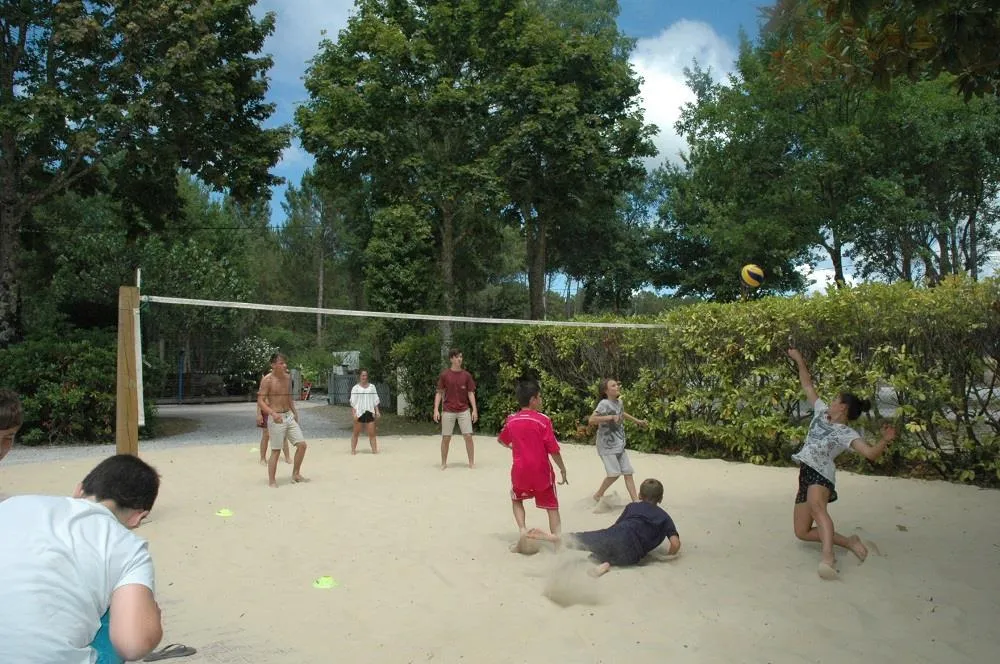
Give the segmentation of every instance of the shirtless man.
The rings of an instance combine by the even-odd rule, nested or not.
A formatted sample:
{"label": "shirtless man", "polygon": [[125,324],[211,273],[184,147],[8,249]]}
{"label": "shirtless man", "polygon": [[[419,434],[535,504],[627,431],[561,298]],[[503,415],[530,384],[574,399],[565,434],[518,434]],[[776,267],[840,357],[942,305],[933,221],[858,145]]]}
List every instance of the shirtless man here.
{"label": "shirtless man", "polygon": [[269,437],[270,455],[268,462],[269,487],[277,488],[276,472],[283,445],[286,440],[295,447],[292,475],[292,483],[309,481],[300,472],[307,446],[298,423],[298,415],[291,393],[291,378],[287,368],[286,357],[280,353],[274,353],[270,359],[271,372],[262,379],[258,394],[258,407],[263,415],[268,418],[267,424]]}

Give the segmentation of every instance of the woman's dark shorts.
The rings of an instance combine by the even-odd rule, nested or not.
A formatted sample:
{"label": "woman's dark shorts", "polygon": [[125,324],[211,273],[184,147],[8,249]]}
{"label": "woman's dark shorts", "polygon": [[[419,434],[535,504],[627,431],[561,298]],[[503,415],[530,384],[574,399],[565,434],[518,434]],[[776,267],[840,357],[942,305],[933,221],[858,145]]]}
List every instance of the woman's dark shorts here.
{"label": "woman's dark shorts", "polygon": [[369,423],[374,421],[374,415],[371,411],[367,411],[358,417],[358,421],[361,423]]}
{"label": "woman's dark shorts", "polygon": [[808,487],[812,485],[820,485],[826,487],[830,492],[829,504],[837,500],[837,493],[833,484],[819,473],[809,466],[801,463],[800,467],[798,492],[795,499],[796,504],[806,503],[807,498]]}

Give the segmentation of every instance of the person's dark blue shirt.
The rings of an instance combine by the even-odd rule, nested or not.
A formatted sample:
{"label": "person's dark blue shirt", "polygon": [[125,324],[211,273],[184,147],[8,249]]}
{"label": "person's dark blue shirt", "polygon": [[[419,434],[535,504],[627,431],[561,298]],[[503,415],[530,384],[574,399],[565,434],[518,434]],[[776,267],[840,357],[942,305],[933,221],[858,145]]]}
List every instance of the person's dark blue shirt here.
{"label": "person's dark blue shirt", "polygon": [[678,535],[675,525],[668,513],[656,504],[641,501],[630,503],[626,507],[612,528],[616,530],[626,529],[632,533],[635,545],[639,548],[640,558],[652,551],[666,539]]}

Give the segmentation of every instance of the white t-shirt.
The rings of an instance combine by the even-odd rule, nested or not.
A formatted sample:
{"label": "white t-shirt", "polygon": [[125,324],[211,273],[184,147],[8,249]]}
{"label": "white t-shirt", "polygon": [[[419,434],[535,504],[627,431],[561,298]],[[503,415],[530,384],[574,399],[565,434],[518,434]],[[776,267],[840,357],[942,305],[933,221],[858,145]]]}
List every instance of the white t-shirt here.
{"label": "white t-shirt", "polygon": [[23,664],[94,664],[97,652],[89,647],[99,629],[102,616],[107,612],[113,591],[124,585],[141,584],[154,590],[154,567],[145,541],[121,524],[107,507],[91,500],[42,496],[13,496],[0,503],[0,662]]}
{"label": "white t-shirt", "polygon": [[374,384],[369,383],[367,387],[363,387],[359,384],[354,385],[351,392],[350,402],[357,415],[360,416],[367,412],[374,414],[376,406],[380,404],[378,393]]}
{"label": "white t-shirt", "polygon": [[801,449],[791,457],[796,462],[807,465],[835,485],[835,460],[840,454],[849,449],[852,441],[862,437],[859,433],[846,425],[829,421],[827,417],[828,405],[818,398],[814,405],[814,416],[810,424],[805,441]]}

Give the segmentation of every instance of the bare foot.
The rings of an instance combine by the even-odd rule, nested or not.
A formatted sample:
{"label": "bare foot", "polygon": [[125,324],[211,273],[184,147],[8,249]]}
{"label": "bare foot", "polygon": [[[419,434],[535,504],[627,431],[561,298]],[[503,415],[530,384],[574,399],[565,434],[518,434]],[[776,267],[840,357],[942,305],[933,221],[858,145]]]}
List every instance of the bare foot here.
{"label": "bare foot", "polygon": [[352,449],[351,451],[351,455],[356,455],[357,453],[356,449]]}
{"label": "bare foot", "polygon": [[441,464],[440,468],[442,471],[447,469],[447,464],[445,463],[443,464]]}
{"label": "bare foot", "polygon": [[475,464],[470,462],[468,465],[469,468],[471,469],[475,469]]}
{"label": "bare foot", "polygon": [[289,457],[285,457],[285,463],[287,464],[291,464],[292,462],[292,461]]}
{"label": "bare foot", "polygon": [[267,464],[266,459],[262,457],[261,459],[260,457],[260,464],[266,466]]}
{"label": "bare foot", "polygon": [[848,540],[850,549],[859,560],[859,561],[864,562],[868,555],[868,550],[866,546],[862,541],[858,535],[852,535]]}
{"label": "bare foot", "polygon": [[277,482],[272,481],[268,483],[268,486],[271,488],[278,488],[278,486]]}
{"label": "bare foot", "polygon": [[589,570],[588,573],[591,577],[597,578],[601,577],[609,571],[611,566],[609,562],[605,562],[598,566]]}
{"label": "bare foot", "polygon": [[549,541],[554,543],[559,541],[559,537],[538,528],[533,528],[521,535],[524,537],[535,540]]}
{"label": "bare foot", "polygon": [[300,474],[292,476],[292,482],[295,483],[305,483],[310,481],[309,479],[305,477]]}
{"label": "bare foot", "polygon": [[833,563],[829,563],[823,560],[818,567],[818,573],[821,579],[828,580],[834,580],[838,578],[838,573]]}

